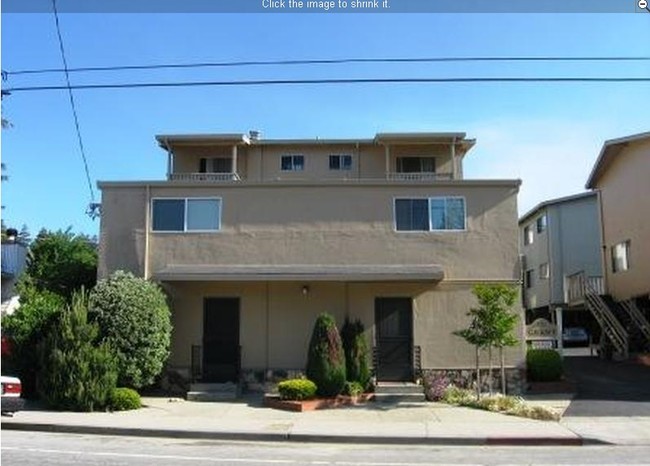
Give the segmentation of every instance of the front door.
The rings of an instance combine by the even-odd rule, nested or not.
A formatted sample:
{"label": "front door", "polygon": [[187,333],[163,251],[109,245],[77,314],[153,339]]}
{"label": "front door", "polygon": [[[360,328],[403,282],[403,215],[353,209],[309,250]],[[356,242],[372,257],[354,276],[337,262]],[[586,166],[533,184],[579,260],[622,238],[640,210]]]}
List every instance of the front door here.
{"label": "front door", "polygon": [[204,303],[203,336],[203,359],[202,378],[204,382],[237,382],[239,369],[239,298],[205,298]]}
{"label": "front door", "polygon": [[412,333],[412,298],[375,298],[375,310],[377,365],[376,369],[377,381],[413,381],[413,374],[412,350],[413,346]]}

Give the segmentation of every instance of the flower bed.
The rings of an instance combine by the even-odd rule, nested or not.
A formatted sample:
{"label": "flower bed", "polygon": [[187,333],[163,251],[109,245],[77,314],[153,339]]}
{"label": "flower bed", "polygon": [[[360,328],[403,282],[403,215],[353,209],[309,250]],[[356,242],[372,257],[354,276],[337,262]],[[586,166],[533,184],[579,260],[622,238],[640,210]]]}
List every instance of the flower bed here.
{"label": "flower bed", "polygon": [[318,398],[306,400],[282,400],[279,395],[265,395],[264,400],[264,406],[276,409],[298,412],[311,411],[319,409],[329,409],[362,404],[375,399],[374,393],[365,393],[357,396],[351,396],[339,395],[334,398]]}

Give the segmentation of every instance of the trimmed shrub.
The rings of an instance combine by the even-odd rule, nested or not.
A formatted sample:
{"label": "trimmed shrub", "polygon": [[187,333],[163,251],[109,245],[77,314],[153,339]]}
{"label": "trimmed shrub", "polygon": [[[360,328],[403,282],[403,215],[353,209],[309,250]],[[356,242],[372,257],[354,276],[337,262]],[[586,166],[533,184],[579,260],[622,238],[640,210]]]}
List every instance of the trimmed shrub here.
{"label": "trimmed shrub", "polygon": [[448,387],[445,391],[441,400],[445,403],[455,405],[467,405],[473,401],[475,401],[474,393],[472,390],[459,388],[452,385]]}
{"label": "trimmed shrub", "polygon": [[305,400],[313,398],[316,394],[317,390],[316,384],[310,380],[306,379],[291,379],[280,382],[278,385],[278,390],[282,399],[285,400]]}
{"label": "trimmed shrub", "polygon": [[333,316],[327,313],[321,313],[315,323],[309,346],[306,372],[307,378],[313,381],[317,387],[317,394],[326,397],[332,397],[338,395],[342,391],[346,378],[345,358],[340,337]]}
{"label": "trimmed shrub", "polygon": [[98,330],[97,326],[87,322],[87,298],[82,292],[72,296],[72,304],[63,311],[60,321],[50,332],[40,350],[42,365],[41,376],[38,381],[38,389],[40,396],[54,408],[75,411],[92,411],[106,407],[111,393],[116,384],[117,376],[114,357],[111,348],[106,344],[96,345]]}
{"label": "trimmed shrub", "polygon": [[362,322],[358,319],[352,322],[346,317],[344,324],[341,330],[341,337],[346,363],[346,376],[348,381],[357,382],[361,385],[364,390],[369,386],[371,379],[371,373],[369,361],[369,352],[367,342],[364,336],[364,327]]}
{"label": "trimmed shrub", "polygon": [[527,351],[526,358],[528,379],[531,381],[537,381],[541,382],[550,381],[556,381],[560,380],[563,374],[563,364],[559,353],[552,349],[531,349]]}
{"label": "trimmed shrub", "polygon": [[343,394],[349,396],[358,396],[364,393],[364,388],[359,382],[353,381],[348,381],[344,383]]}
{"label": "trimmed shrub", "polygon": [[116,388],[111,392],[108,407],[112,411],[121,411],[138,409],[142,407],[140,395],[135,390],[124,387]]}
{"label": "trimmed shrub", "polygon": [[170,311],[163,291],[155,284],[123,271],[117,271],[108,278],[100,281],[90,295],[90,318],[99,325],[101,340],[111,345],[116,351],[118,367],[118,385],[139,388],[152,384],[163,368],[165,362],[168,358],[171,334],[171,324]]}

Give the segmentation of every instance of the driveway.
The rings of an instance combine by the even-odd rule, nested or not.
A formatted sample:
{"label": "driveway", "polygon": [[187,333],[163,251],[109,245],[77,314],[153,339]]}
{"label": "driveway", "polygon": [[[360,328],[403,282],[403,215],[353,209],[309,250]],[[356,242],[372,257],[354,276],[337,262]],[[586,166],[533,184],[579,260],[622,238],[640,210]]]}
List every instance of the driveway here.
{"label": "driveway", "polygon": [[596,357],[580,356],[582,357],[565,357],[565,370],[568,377],[577,382],[577,395],[565,412],[564,416],[574,417],[587,416],[614,416],[618,417],[635,416],[641,416],[650,417],[650,367],[630,362],[616,362],[602,360]]}

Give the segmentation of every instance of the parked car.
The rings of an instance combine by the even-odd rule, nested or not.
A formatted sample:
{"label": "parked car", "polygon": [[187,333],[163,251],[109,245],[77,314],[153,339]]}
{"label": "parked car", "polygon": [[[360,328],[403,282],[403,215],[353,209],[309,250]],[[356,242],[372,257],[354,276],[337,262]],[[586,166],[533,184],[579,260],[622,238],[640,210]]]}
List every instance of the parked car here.
{"label": "parked car", "polygon": [[564,345],[574,345],[576,346],[587,345],[589,341],[589,337],[588,333],[585,328],[579,327],[569,327],[563,329],[563,333],[562,337]]}
{"label": "parked car", "polygon": [[24,399],[20,397],[22,388],[20,379],[14,377],[2,375],[4,376],[0,376],[1,388],[1,414],[12,414],[17,411],[22,410],[24,406]]}

